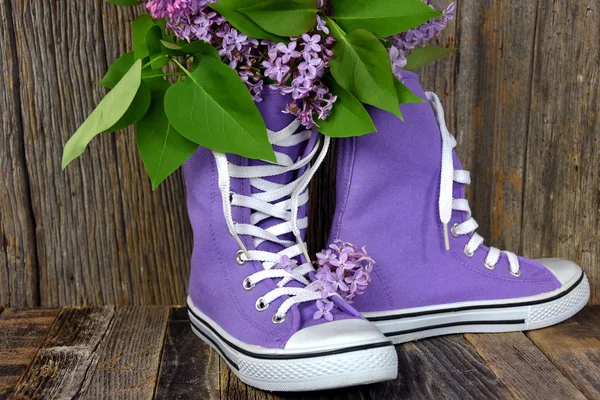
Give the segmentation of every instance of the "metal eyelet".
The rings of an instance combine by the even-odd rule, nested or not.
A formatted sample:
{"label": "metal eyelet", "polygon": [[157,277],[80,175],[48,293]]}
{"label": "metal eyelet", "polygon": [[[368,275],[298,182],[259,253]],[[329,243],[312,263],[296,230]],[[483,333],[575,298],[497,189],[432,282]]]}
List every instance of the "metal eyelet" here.
{"label": "metal eyelet", "polygon": [[229,194],[229,202],[232,203],[233,201],[233,197],[236,193],[232,191],[230,191]]}
{"label": "metal eyelet", "polygon": [[455,228],[456,230],[456,227],[460,224],[456,223],[451,227],[451,234],[454,238],[458,238],[460,235],[456,233]]}
{"label": "metal eyelet", "polygon": [[485,261],[484,262],[485,267],[489,270],[495,270],[496,266],[497,265],[492,265],[487,263],[489,262]]}
{"label": "metal eyelet", "polygon": [[470,258],[474,256],[474,252],[469,252],[468,249],[468,245],[469,244],[465,245],[464,250],[464,254],[468,257]]}
{"label": "metal eyelet", "polygon": [[245,279],[244,278],[243,285],[244,289],[248,291],[254,288],[255,286],[255,285],[251,280],[249,277]]}
{"label": "metal eyelet", "polygon": [[519,277],[521,276],[521,272],[520,270],[515,273],[512,272],[512,270],[510,270],[511,275],[516,276],[514,277]]}
{"label": "metal eyelet", "polygon": [[281,317],[277,313],[273,315],[272,322],[276,324],[277,324],[281,323],[285,321],[286,316]]}
{"label": "metal eyelet", "polygon": [[245,255],[243,251],[244,250],[238,250],[236,254],[236,261],[239,265],[243,265],[248,261],[245,259]]}
{"label": "metal eyelet", "polygon": [[264,302],[263,298],[262,297],[258,299],[255,304],[256,308],[258,311],[262,311],[266,310],[269,306],[269,304]]}

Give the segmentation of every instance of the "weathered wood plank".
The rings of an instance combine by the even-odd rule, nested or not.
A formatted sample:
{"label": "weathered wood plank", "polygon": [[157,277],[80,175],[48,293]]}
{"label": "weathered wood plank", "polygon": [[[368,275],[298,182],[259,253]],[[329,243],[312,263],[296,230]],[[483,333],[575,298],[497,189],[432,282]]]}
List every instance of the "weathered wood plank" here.
{"label": "weathered wood plank", "polygon": [[477,231],[497,246],[520,252],[522,204],[525,154],[529,113],[532,56],[531,51],[535,37],[536,2],[517,2],[468,0],[457,2],[456,43],[458,50],[456,68],[436,71],[440,76],[450,76],[454,70],[455,80],[452,94],[454,98],[447,107],[450,120],[450,126],[458,141],[457,151],[465,168],[472,171],[472,185],[467,188],[467,196],[480,227]]}
{"label": "weathered wood plank", "polygon": [[13,1],[15,20],[16,50],[20,58],[28,61],[19,63],[21,87],[25,156],[29,162],[31,194],[37,231],[42,306],[85,304],[166,304],[181,303],[184,298],[191,239],[186,219],[181,179],[175,178],[156,193],[151,193],[131,134],[101,135],[95,140],[81,160],[77,160],[63,173],[60,168],[63,145],[100,100],[104,92],[96,83],[106,71],[109,62],[128,46],[129,23],[138,10],[128,8],[120,10],[99,0],[71,3],[67,8],[62,3],[39,1],[31,2]]}
{"label": "weathered wood plank", "polygon": [[33,212],[37,222],[37,242],[42,306],[118,303],[126,303],[131,296],[132,287],[127,257],[123,250],[124,236],[121,228],[124,221],[120,205],[120,192],[115,185],[118,180],[117,166],[113,139],[107,135],[100,136],[81,161],[74,162],[65,173],[61,172],[61,158],[63,145],[101,99],[102,91],[96,84],[107,67],[104,45],[102,39],[101,0],[72,3],[67,7],[58,2],[35,1],[31,2],[13,1],[17,53],[20,59],[28,61],[19,63],[20,72],[25,154],[28,161]]}
{"label": "weathered wood plank", "polygon": [[19,91],[20,83],[18,68],[20,61],[16,53],[16,44],[11,3],[4,0],[0,5],[0,97],[0,256],[0,304],[16,307],[33,307],[38,305],[37,278],[38,263],[37,263],[34,219],[32,214],[23,133],[23,123],[19,105],[21,100]]}
{"label": "weathered wood plank", "polygon": [[535,398],[548,399],[585,399],[585,397],[544,355],[523,333],[516,332],[514,333],[484,334],[469,334],[465,335],[467,339],[474,347],[487,364],[489,368],[493,371],[516,398],[529,399]]}
{"label": "weathered wood plank", "polygon": [[531,104],[531,114],[527,147],[526,180],[524,202],[524,215],[528,216],[523,226],[524,251],[531,256],[553,256],[571,259],[578,263],[586,270],[592,286],[592,304],[600,303],[600,242],[597,238],[600,219],[600,72],[600,2],[592,0],[583,0],[574,3],[541,1],[539,10]]}
{"label": "weathered wood plank", "polygon": [[544,329],[527,332],[527,335],[533,342],[572,383],[589,399],[600,398],[600,305],[586,308],[571,319],[558,325]]}
{"label": "weathered wood plank", "polygon": [[6,398],[12,393],[19,380],[24,374],[42,344],[49,329],[59,313],[59,310],[23,310],[9,309],[2,311],[0,306],[0,398]]}
{"label": "weathered wood plank", "polygon": [[208,399],[219,399],[219,357],[213,350],[194,334],[191,328],[186,308],[173,308],[169,318],[164,346],[162,353],[160,369],[155,395],[155,399],[191,399],[195,398]]}
{"label": "weathered wood plank", "polygon": [[374,397],[382,399],[389,398],[423,399],[430,398],[468,399],[495,398],[511,398],[494,373],[485,364],[462,336],[454,335],[408,343],[398,347],[399,365],[399,378],[394,382],[387,383],[376,392]]}
{"label": "weathered wood plank", "polygon": [[[125,250],[129,258],[131,274],[135,288],[132,304],[160,304],[164,305],[185,304],[189,271],[189,260],[192,250],[192,234],[187,215],[184,184],[181,173],[177,172],[153,192],[148,178],[138,152],[133,127],[115,136],[117,162],[119,166],[119,188],[124,220],[131,221],[123,226],[127,246]],[[104,2],[103,13],[103,28],[106,47],[106,55],[109,63],[132,48],[130,36],[131,23],[136,16],[144,12],[144,7],[120,7]]]}
{"label": "weathered wood plank", "polygon": [[47,336],[26,373],[18,384],[12,397],[14,399],[58,399],[73,398],[79,394],[88,372],[92,369],[97,361],[95,350],[105,337],[115,311],[111,308],[65,308],[60,314],[50,329]]}
{"label": "weathered wood plank", "polygon": [[111,327],[110,331],[106,336],[106,340],[98,347],[97,354],[98,362],[89,373],[90,379],[83,384],[81,391],[81,399],[151,399],[154,392],[169,313],[169,307],[145,306],[143,307],[129,307],[118,309]]}

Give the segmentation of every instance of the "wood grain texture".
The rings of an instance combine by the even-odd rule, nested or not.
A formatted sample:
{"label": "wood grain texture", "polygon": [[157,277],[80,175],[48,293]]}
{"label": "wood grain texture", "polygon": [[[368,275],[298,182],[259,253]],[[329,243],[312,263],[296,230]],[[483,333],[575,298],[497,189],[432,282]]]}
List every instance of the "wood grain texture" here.
{"label": "wood grain texture", "polygon": [[15,390],[12,399],[59,399],[74,398],[79,395],[82,388],[88,377],[88,372],[92,370],[98,359],[96,350],[105,337],[114,315],[114,308],[65,308],[60,314],[50,329],[43,344],[21,380]]}
{"label": "wood grain texture", "polygon": [[405,344],[398,348],[399,364],[399,379],[393,382],[387,383],[390,388],[386,391],[380,389],[377,393],[377,398],[383,399],[396,398],[416,399],[437,398],[456,399],[511,398],[496,376],[485,364],[463,337],[459,335],[455,335],[424,340]]}
{"label": "wood grain texture", "polygon": [[97,84],[118,53],[130,46],[128,27],[138,9],[119,10],[113,5],[105,5],[102,0],[70,3],[68,7],[56,2],[27,2],[13,1],[17,56],[26,62],[19,63],[21,88],[25,156],[30,166],[30,184],[34,215],[36,222],[41,288],[41,306],[51,306],[61,304],[180,304],[184,298],[191,238],[185,216],[182,181],[176,177],[153,194],[138,157],[132,132],[101,136],[94,140],[86,154],[62,172],[60,166],[63,145],[101,99],[103,91]]}
{"label": "wood grain texture", "polygon": [[38,306],[38,265],[36,251],[34,216],[31,209],[31,203],[28,172],[26,163],[22,120],[19,105],[21,101],[19,89],[20,83],[18,69],[19,61],[16,56],[16,44],[11,3],[4,1],[0,4],[0,95],[0,304],[27,307]]}
{"label": "wood grain texture", "polygon": [[467,0],[457,2],[456,22],[451,25],[456,31],[446,31],[441,39],[447,38],[444,44],[454,44],[458,49],[453,65],[451,58],[433,64],[422,78],[426,84],[433,80],[433,90],[439,91],[449,119],[448,126],[455,135],[458,143],[457,150],[464,168],[472,172],[472,185],[467,188],[467,196],[475,217],[480,225],[478,232],[496,246],[520,251],[520,240],[525,151],[529,105],[532,54],[536,13],[536,2],[509,2]]}
{"label": "wood grain texture", "polygon": [[155,395],[155,399],[191,399],[195,398],[208,399],[220,399],[219,384],[219,356],[207,345],[193,333],[186,308],[173,308],[170,313],[162,355],[159,375]]}
{"label": "wood grain texture", "polygon": [[516,398],[525,399],[539,398],[544,399],[582,399],[586,398],[544,355],[523,333],[515,333],[483,334],[469,334],[465,335],[467,339],[474,347],[489,367],[498,377]]}
{"label": "wood grain texture", "polygon": [[534,51],[535,55],[527,152],[524,210],[527,220],[523,224],[523,247],[526,254],[532,256],[553,256],[571,259],[582,266],[590,279],[592,288],[591,299],[593,304],[600,303],[600,243],[597,239],[600,225],[600,45],[600,2],[593,0],[583,0],[574,3],[539,1],[537,39]]}
{"label": "wood grain texture", "polygon": [[[138,156],[132,129],[96,138],[83,156],[62,173],[60,166],[63,145],[105,93],[97,84],[114,58],[131,49],[130,22],[144,7],[122,8],[97,0],[64,3],[39,0],[4,0],[0,6],[0,116],[0,305],[23,306],[183,304],[193,239],[185,211],[184,184],[178,172],[153,193]],[[457,46],[459,51],[420,71],[425,89],[438,92],[447,111],[449,128],[458,138],[458,151],[465,169],[472,170],[473,183],[466,191],[483,236],[493,245],[533,257],[556,256],[574,259],[585,268],[592,284],[592,303],[600,304],[600,243],[595,239],[600,228],[600,71],[600,4],[595,0],[573,2],[464,0],[457,2],[456,18],[436,43]],[[335,205],[335,146],[311,186],[312,200],[308,240],[311,251],[318,251],[326,242]],[[447,6],[447,0],[433,0],[438,9]]]}
{"label": "wood grain texture", "polygon": [[600,306],[587,307],[571,319],[558,325],[544,329],[527,332],[529,338],[552,362],[588,399],[600,398]]}
{"label": "wood grain texture", "polygon": [[153,395],[156,383],[169,312],[169,307],[144,306],[142,307],[127,307],[118,309],[110,330],[105,339],[96,352],[98,361],[89,372],[89,380],[83,384],[80,398],[85,399],[150,399]]}
{"label": "wood grain texture", "polygon": [[24,375],[42,343],[50,327],[60,312],[56,309],[46,310],[28,310],[8,309],[0,312],[0,398],[7,398],[12,393],[20,378]]}

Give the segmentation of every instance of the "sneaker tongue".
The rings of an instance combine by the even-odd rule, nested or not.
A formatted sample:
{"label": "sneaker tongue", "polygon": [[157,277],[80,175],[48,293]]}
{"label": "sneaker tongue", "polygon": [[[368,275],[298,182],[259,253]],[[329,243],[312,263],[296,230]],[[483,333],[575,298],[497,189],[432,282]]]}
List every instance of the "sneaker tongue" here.
{"label": "sneaker tongue", "polygon": [[[415,104],[403,105],[406,115],[404,120],[413,119],[419,120],[419,125],[423,128],[421,134],[425,133],[419,142],[413,143],[416,150],[416,156],[419,150],[430,152],[431,144],[440,144],[435,157],[436,166],[442,156],[442,152],[440,138],[440,131],[430,106],[426,99],[425,92],[420,83],[418,75],[413,72],[407,71],[403,71],[403,75],[405,79],[405,85],[421,98],[425,100],[423,103]],[[465,198],[465,185],[454,182],[453,187],[453,198]],[[454,169],[463,169],[457,153],[453,150],[453,163]],[[461,211],[460,214],[465,215]]]}
{"label": "sneaker tongue", "polygon": [[[268,91],[263,94],[263,101],[257,104],[259,109],[268,129],[275,132],[282,130],[294,121],[295,117],[291,115],[282,112],[292,100],[290,96],[284,96],[274,92]],[[316,144],[318,135],[315,131],[310,139],[295,146],[290,147],[272,146],[276,152],[287,154],[294,161],[307,156]],[[301,169],[270,177],[266,177],[263,179],[280,184],[286,184],[298,178],[305,170],[308,166]],[[284,247],[273,242],[265,241],[258,246],[257,250],[272,252],[276,253],[284,249]],[[265,219],[256,225],[265,229],[286,221],[272,217]],[[307,215],[307,205],[299,207],[298,218],[299,220]],[[248,165],[269,165],[268,163],[258,160],[248,160]],[[295,236],[291,233],[279,236],[280,239],[295,241]],[[252,188],[252,193],[260,193],[260,189]],[[297,130],[301,131],[305,129],[301,127]],[[277,201],[284,200],[288,198],[283,198]],[[303,230],[302,235],[306,234]]]}
{"label": "sneaker tongue", "polygon": [[[263,101],[257,104],[268,129],[275,132],[282,130],[295,120],[293,116],[282,112],[291,100],[291,97],[267,91],[263,96]],[[273,146],[275,151],[286,154],[294,161],[307,156],[313,150],[317,143],[318,133],[314,132],[310,139],[292,147]],[[295,329],[299,329],[324,322],[324,319],[316,320],[312,317],[317,310],[315,302],[306,302],[295,306],[297,314],[300,318],[295,319]],[[298,178],[310,166],[306,167],[280,175],[263,178],[280,184],[286,184]],[[257,246],[257,250],[277,253],[285,248],[277,243],[266,241]],[[343,308],[348,306],[343,304],[341,309],[336,307],[331,311],[336,320],[355,318],[358,314],[353,315]],[[285,222],[281,219],[270,217],[256,224],[264,229]],[[298,219],[307,217],[308,205],[299,206]],[[296,241],[292,232],[278,237],[285,240]],[[248,165],[267,165],[267,163],[257,160],[248,160]],[[291,281],[285,286],[292,287],[303,287],[304,285],[296,281]],[[306,261],[300,255],[297,259],[299,265]],[[258,189],[252,188],[252,193],[260,193]],[[304,240],[306,230],[300,231]],[[298,131],[305,130],[301,126]]]}

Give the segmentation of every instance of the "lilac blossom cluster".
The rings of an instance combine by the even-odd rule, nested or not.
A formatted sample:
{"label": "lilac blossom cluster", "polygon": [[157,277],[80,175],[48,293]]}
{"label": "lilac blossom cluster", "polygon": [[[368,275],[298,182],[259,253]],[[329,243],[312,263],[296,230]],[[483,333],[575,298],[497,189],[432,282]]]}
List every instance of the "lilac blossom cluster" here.
{"label": "lilac blossom cluster", "polygon": [[329,32],[325,22],[321,17],[317,15],[317,25],[314,31],[299,38],[292,38],[289,44],[279,43],[270,45],[268,49],[268,59],[262,63],[265,68],[264,75],[274,82],[270,87],[280,93],[290,95],[294,101],[287,106],[285,112],[292,114],[308,129],[312,128],[316,123],[313,119],[326,120],[337,98],[329,90],[321,81],[325,71],[329,66],[329,61],[333,54],[331,49],[335,41],[334,37],[328,36]]}
{"label": "lilac blossom cluster", "polygon": [[[327,119],[337,98],[321,80],[333,54],[332,48],[335,41],[329,34],[329,30],[324,19],[317,15],[316,27],[313,31],[296,38],[291,38],[289,43],[276,43],[266,40],[259,41],[238,31],[219,14],[207,6],[218,0],[142,0],[154,19],[166,19],[168,28],[179,38],[188,41],[201,40],[211,44],[217,49],[223,60],[238,72],[256,102],[262,101],[262,95],[266,85],[282,94],[289,94],[294,100],[282,111],[294,115],[307,128],[311,128],[321,120]],[[438,36],[454,16],[454,2],[443,12],[443,16],[404,33],[388,38],[392,45],[389,52],[394,75],[399,79],[406,64],[406,53],[422,43]],[[324,0],[318,0],[318,6],[324,8]],[[422,0],[431,7],[431,0]]]}
{"label": "lilac blossom cluster", "polygon": [[172,30],[178,38],[189,41],[200,40],[210,43],[218,50],[223,60],[236,70],[249,89],[255,101],[261,102],[266,79],[272,82],[270,88],[280,93],[290,95],[294,101],[281,111],[295,115],[306,128],[312,128],[316,119],[324,120],[328,117],[336,98],[321,81],[325,70],[329,65],[334,39],[328,36],[329,31],[322,17],[317,17],[317,25],[314,31],[299,38],[292,38],[289,44],[272,42],[267,40],[259,41],[238,31],[221,16],[206,6],[218,0],[145,0],[147,8],[155,19],[166,18],[168,28]]}
{"label": "lilac blossom cluster", "polygon": [[146,0],[146,6],[153,18],[158,19],[166,18],[167,22],[167,27],[172,30],[178,38],[189,41],[201,40],[211,44],[217,49],[224,61],[236,70],[249,89],[256,102],[262,101],[263,79],[261,62],[265,46],[268,42],[261,43],[257,40],[241,33],[234,28],[219,14],[210,9],[208,5],[218,0]]}
{"label": "lilac blossom cluster", "polygon": [[[364,293],[371,279],[371,273],[376,262],[368,255],[365,248],[360,248],[350,243],[339,240],[335,240],[330,246],[317,254],[317,260],[318,268],[315,276],[317,279],[312,285],[322,293],[324,298],[331,292],[337,292],[342,298],[351,303],[353,298]],[[315,318],[327,317],[324,308],[318,306],[319,310],[315,314]],[[325,299],[323,305],[327,307],[327,302]]]}
{"label": "lilac blossom cluster", "polygon": [[[394,75],[400,80],[402,80],[402,70],[407,64],[406,56],[408,51],[414,50],[417,46],[438,36],[446,27],[449,21],[454,19],[455,4],[453,1],[443,12],[441,17],[434,19],[408,31],[393,36],[389,38],[392,45],[389,50],[390,58]],[[431,4],[432,0],[422,0],[433,8]]]}

